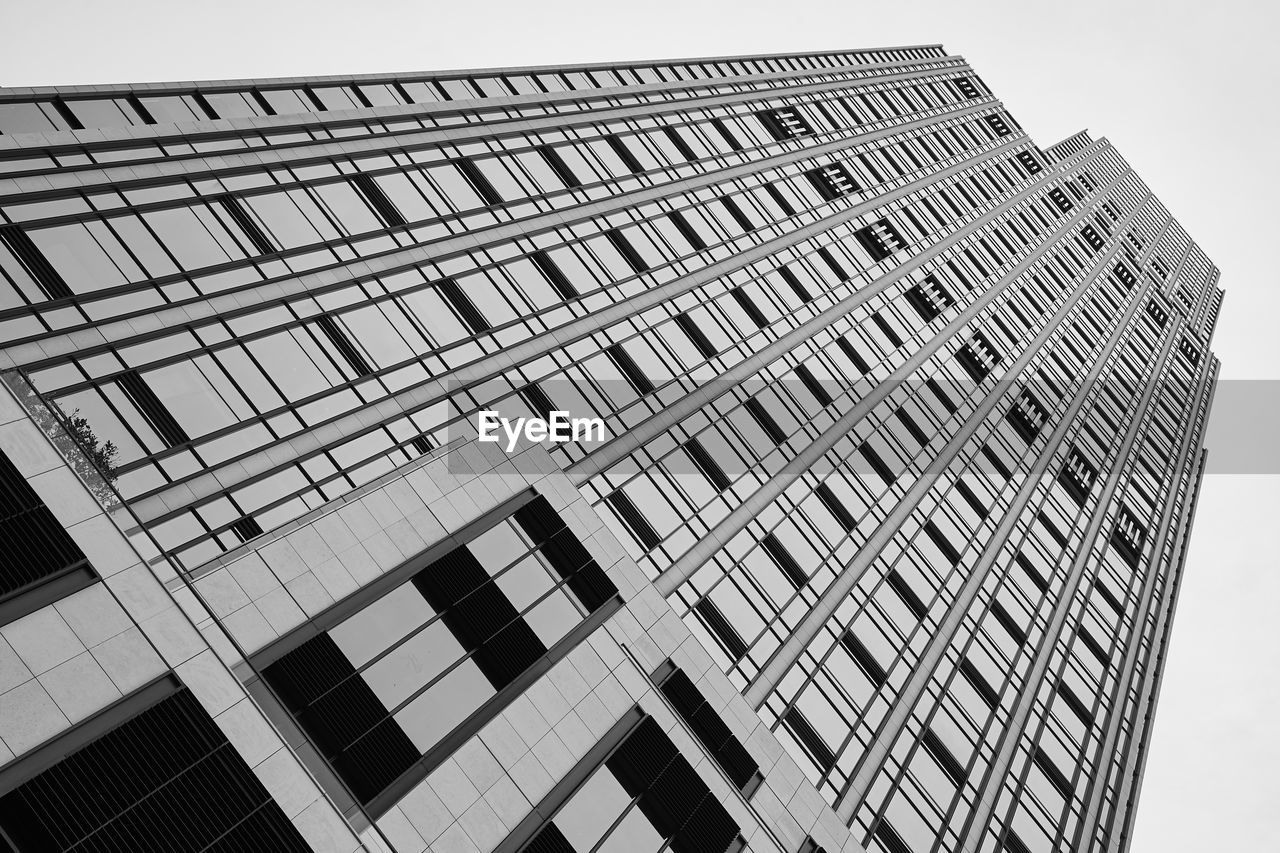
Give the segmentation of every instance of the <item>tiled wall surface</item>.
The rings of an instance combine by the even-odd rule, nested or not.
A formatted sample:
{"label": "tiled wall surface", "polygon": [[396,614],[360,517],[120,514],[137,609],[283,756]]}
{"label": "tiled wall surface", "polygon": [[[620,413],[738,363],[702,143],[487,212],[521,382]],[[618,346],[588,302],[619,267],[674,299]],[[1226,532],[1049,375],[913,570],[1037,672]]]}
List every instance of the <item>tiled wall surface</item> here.
{"label": "tiled wall surface", "polygon": [[[7,763],[171,669],[193,692],[311,845],[323,850],[419,851],[486,853],[495,848],[628,710],[637,705],[657,720],[741,827],[751,851],[792,851],[809,836],[829,850],[862,850],[745,701],[542,447],[533,444],[514,457],[465,437],[197,570],[191,587],[161,562],[149,567],[120,530],[129,523],[104,512],[8,389],[0,400],[0,448],[16,463],[83,550],[104,580],[0,628],[0,738]],[[610,576],[626,603],[617,613],[522,694],[357,838],[239,681],[252,675],[245,658],[530,486],[546,498]],[[668,657],[686,672],[760,766],[765,781],[747,801],[703,750],[647,677]]]}
{"label": "tiled wall surface", "polygon": [[361,847],[355,835],[228,668],[179,605],[183,595],[170,594],[120,530],[120,519],[104,511],[8,388],[0,382],[0,446],[75,540],[102,581],[0,627],[0,766],[26,754],[169,670],[193,693],[301,833],[314,849],[345,853]]}

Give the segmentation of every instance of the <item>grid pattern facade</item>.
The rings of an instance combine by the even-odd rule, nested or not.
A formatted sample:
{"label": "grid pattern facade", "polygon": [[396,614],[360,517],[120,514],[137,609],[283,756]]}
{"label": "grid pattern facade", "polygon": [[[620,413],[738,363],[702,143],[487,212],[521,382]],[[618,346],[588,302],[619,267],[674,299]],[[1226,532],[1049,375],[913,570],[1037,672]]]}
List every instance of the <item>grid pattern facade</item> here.
{"label": "grid pattern facade", "polygon": [[[1208,347],[1222,298],[1217,270],[1111,145],[1082,133],[1040,150],[963,59],[930,47],[549,69],[0,92],[0,370],[26,418],[57,447],[150,575],[166,590],[321,792],[316,800],[370,849],[687,850],[1084,851],[1125,850],[1203,461],[1201,442],[1218,366]],[[548,727],[568,754],[506,814],[490,800],[452,801],[434,781],[479,742],[506,768],[489,732],[585,650],[648,679],[573,743],[567,722]],[[601,421],[604,434],[506,456],[476,441],[478,412],[525,418],[560,410]],[[56,597],[106,587],[133,611],[73,532],[76,576],[32,598],[27,574],[6,575],[0,619],[33,619]],[[431,835],[421,804],[429,794],[457,821]],[[50,496],[10,489],[47,515]],[[471,817],[484,802],[502,831]]]}

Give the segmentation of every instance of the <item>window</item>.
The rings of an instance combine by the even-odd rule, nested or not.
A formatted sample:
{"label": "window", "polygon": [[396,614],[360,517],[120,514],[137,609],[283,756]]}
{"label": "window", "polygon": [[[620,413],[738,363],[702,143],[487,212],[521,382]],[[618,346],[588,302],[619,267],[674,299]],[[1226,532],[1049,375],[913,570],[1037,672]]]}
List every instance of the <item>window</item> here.
{"label": "window", "polygon": [[724,196],[719,199],[720,203],[733,220],[744,232],[749,232],[756,229],[755,225],[732,197]]}
{"label": "window", "polygon": [[582,183],[556,149],[549,146],[539,146],[538,150],[557,177],[567,188],[580,187]]}
{"label": "window", "polygon": [[815,487],[814,493],[822,504],[833,516],[846,532],[852,532],[856,526],[857,521],[845,505],[835,494],[828,484],[824,482]]}
{"label": "window", "polygon": [[746,847],[738,826],[655,719],[634,708],[570,773],[565,783],[556,787],[538,805],[533,814],[549,816],[526,830],[524,823],[500,847],[526,853],[570,853],[600,850],[659,850],[734,853]]}
{"label": "window", "polygon": [[695,347],[704,358],[710,358],[716,355],[717,349],[692,317],[686,313],[680,313],[674,318],[677,325],[693,343]]}
{"label": "window", "polygon": [[460,320],[465,324],[472,334],[481,334],[491,329],[489,322],[453,279],[444,279],[436,284],[436,290],[452,308]]}
{"label": "window", "polygon": [[809,179],[823,198],[829,201],[858,192],[860,188],[842,164],[831,164],[810,170],[806,174]]}
{"label": "window", "polygon": [[667,215],[676,228],[695,251],[703,251],[706,247],[706,243],[700,234],[696,231],[688,220],[679,211],[673,211]]}
{"label": "window", "polygon": [[1033,758],[1034,765],[1039,768],[1058,793],[1069,801],[1074,793],[1070,780],[1057,766],[1043,749],[1037,745]]}
{"label": "window", "polygon": [[626,145],[620,138],[615,135],[610,134],[604,138],[610,147],[622,162],[627,169],[633,173],[638,174],[644,171],[643,167],[632,151]]}
{"label": "window", "polygon": [[777,109],[760,111],[756,114],[764,126],[777,141],[785,140],[813,134],[813,128],[797,108],[789,106]]}
{"label": "window", "polygon": [[53,514],[6,455],[0,450],[0,539],[4,544],[5,558],[0,564],[0,624],[27,614],[92,582],[96,577],[85,556]]}
{"label": "window", "polygon": [[396,227],[406,225],[407,221],[371,176],[362,173],[352,176],[350,179],[354,187],[374,211],[385,226],[390,227]]}
{"label": "window", "polygon": [[1199,349],[1195,345],[1190,339],[1183,337],[1179,343],[1179,351],[1187,360],[1193,366],[1197,365],[1200,357]]}
{"label": "window", "polygon": [[779,568],[787,579],[797,590],[808,584],[809,576],[803,569],[795,558],[782,542],[772,533],[768,533],[761,540],[762,548]]}
{"label": "window", "polygon": [[73,295],[71,288],[24,231],[18,225],[4,224],[0,226],[0,241],[20,262],[39,288],[45,300],[69,298]]}
{"label": "window", "polygon": [[1088,496],[1097,477],[1097,470],[1081,451],[1078,447],[1073,446],[1059,475],[1058,480],[1064,487],[1070,496],[1079,504],[1083,506],[1087,500]]}
{"label": "window", "polygon": [[1168,313],[1154,298],[1145,305],[1146,312],[1158,327],[1162,328],[1166,325],[1168,318]]}
{"label": "window", "polygon": [[955,304],[955,300],[935,275],[930,274],[920,282],[912,285],[905,293],[907,301],[920,315],[925,322],[930,322],[940,316],[943,311]]}
{"label": "window", "polygon": [[679,715],[689,726],[708,753],[725,772],[736,787],[749,797],[763,779],[758,764],[707,701],[685,672],[668,659],[654,674],[654,682]]}
{"label": "window", "polygon": [[967,99],[980,99],[982,96],[978,89],[968,77],[959,77],[953,81],[962,96]]}
{"label": "window", "polygon": [[635,273],[642,273],[647,271],[650,267],[628,238],[615,228],[604,232],[604,235],[614,248],[625,260]]}
{"label": "window", "polygon": [[1017,159],[1029,175],[1034,175],[1042,171],[1042,166],[1032,152],[1028,151],[1022,151],[1017,154]]}
{"label": "window", "polygon": [[721,644],[724,650],[735,663],[740,660],[747,654],[747,645],[716,605],[708,598],[703,597],[694,607],[694,611],[698,614],[702,622]]}
{"label": "window", "polygon": [[1087,244],[1095,251],[1101,251],[1105,243],[1104,238],[1090,225],[1086,224],[1082,228],[1081,234]]}
{"label": "window", "polygon": [[716,489],[723,492],[729,488],[732,482],[723,469],[697,437],[687,439],[683,446],[685,451],[688,455]]}
{"label": "window", "polygon": [[906,243],[901,234],[893,223],[887,219],[880,219],[871,224],[857,230],[853,233],[859,243],[871,256],[874,261],[879,262],[889,257],[895,252],[905,247]]}
{"label": "window", "polygon": [[622,344],[615,344],[606,348],[605,353],[628,381],[637,394],[644,396],[653,392],[655,388],[652,382]]}
{"label": "window", "polygon": [[155,393],[149,384],[137,371],[129,370],[119,376],[116,381],[120,388],[146,420],[160,439],[171,448],[187,443],[190,439],[182,427]]}
{"label": "window", "polygon": [[373,373],[371,366],[331,316],[321,316],[314,322],[328,340],[355,373],[357,377],[368,376]]}
{"label": "window", "polygon": [[1120,556],[1132,567],[1136,567],[1140,559],[1146,536],[1146,528],[1127,507],[1121,505],[1115,527],[1111,536],[1111,542]]}
{"label": "window", "polygon": [[269,254],[279,251],[270,239],[244,209],[239,199],[232,195],[222,195],[215,199],[228,216],[242,231],[258,254]]}
{"label": "window", "polygon": [[[168,677],[141,689],[104,713],[124,718],[95,738],[90,725],[78,726],[27,758],[50,761],[45,770],[0,796],[0,834],[15,850],[148,849],[182,850],[251,849],[304,852],[311,849],[192,693]],[[102,716],[89,722],[103,725]]]}
{"label": "window", "polygon": [[577,297],[579,294],[576,288],[552,258],[544,250],[536,250],[528,256],[530,260],[561,298],[567,300]]}
{"label": "window", "polygon": [[1161,280],[1167,280],[1170,269],[1168,265],[1163,259],[1158,256],[1153,256],[1151,260],[1151,265],[1156,271]]}
{"label": "window", "polygon": [[850,631],[846,631],[841,637],[840,641],[842,646],[875,687],[881,687],[887,682],[887,673],[883,667],[868,648]]}
{"label": "window", "polygon": [[503,203],[503,199],[488,179],[480,170],[473,161],[464,158],[454,161],[459,170],[483,203],[488,206],[495,206]]}
{"label": "window", "polygon": [[1052,188],[1049,193],[1050,199],[1060,212],[1065,213],[1069,212],[1073,207],[1073,203],[1060,188]]}
{"label": "window", "polygon": [[1008,419],[1020,436],[1030,444],[1037,437],[1048,418],[1048,414],[1044,407],[1032,392],[1027,389],[1022,389],[1007,414]]}
{"label": "window", "polygon": [[1117,261],[1115,267],[1115,273],[1120,282],[1125,286],[1126,290],[1131,289],[1136,283],[1136,278],[1132,271],[1121,261]]}
{"label": "window", "polygon": [[[366,807],[376,813],[387,807],[494,716],[617,607],[616,588],[544,497],[527,494],[409,562],[316,619],[323,631],[300,641],[293,634],[259,654],[255,663],[322,757]],[[353,612],[351,601],[367,602]],[[370,588],[382,593],[370,601]]]}
{"label": "window", "polygon": [[921,739],[921,743],[924,748],[934,759],[947,776],[957,785],[962,785],[968,776],[965,767],[932,729],[926,728]]}
{"label": "window", "polygon": [[877,824],[872,835],[886,853],[916,853],[913,849],[899,834],[887,818],[882,818]]}
{"label": "window", "polygon": [[984,116],[984,120],[997,137],[1001,137],[1010,135],[1012,131],[1002,115],[998,114]]}
{"label": "window", "polygon": [[830,406],[833,400],[826,388],[814,375],[807,365],[802,364],[795,367],[795,372],[803,385],[822,407]]}
{"label": "window", "polygon": [[817,731],[799,709],[792,705],[783,716],[785,726],[823,774],[829,771],[835,762],[835,755]]}
{"label": "window", "polygon": [[1001,361],[1002,357],[992,344],[985,334],[980,331],[975,331],[969,341],[957,351],[956,357],[962,366],[975,382],[982,382]]}
{"label": "window", "polygon": [[618,490],[606,496],[605,500],[630,531],[639,543],[647,550],[651,550],[661,545],[661,538],[648,521],[624,492]]}

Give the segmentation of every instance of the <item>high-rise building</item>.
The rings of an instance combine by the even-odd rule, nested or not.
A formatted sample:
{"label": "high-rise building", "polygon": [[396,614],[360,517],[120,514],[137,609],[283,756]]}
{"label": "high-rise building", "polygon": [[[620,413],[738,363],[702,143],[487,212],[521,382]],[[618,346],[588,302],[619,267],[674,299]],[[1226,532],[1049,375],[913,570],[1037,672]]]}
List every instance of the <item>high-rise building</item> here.
{"label": "high-rise building", "polygon": [[1222,297],[1215,268],[1108,142],[1082,133],[1040,150],[964,61],[935,45],[825,53],[399,75],[0,90],[0,530],[0,839],[22,850],[641,851],[1120,851],[1127,847],[1203,461],[1201,441],[1218,364],[1207,348]]}

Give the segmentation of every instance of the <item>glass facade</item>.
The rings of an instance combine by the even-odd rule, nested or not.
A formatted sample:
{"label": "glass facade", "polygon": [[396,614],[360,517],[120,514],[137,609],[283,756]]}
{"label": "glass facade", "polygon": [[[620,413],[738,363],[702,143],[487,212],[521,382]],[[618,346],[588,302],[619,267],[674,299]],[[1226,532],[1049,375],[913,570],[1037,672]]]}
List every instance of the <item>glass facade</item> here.
{"label": "glass facade", "polygon": [[[825,804],[869,851],[1124,850],[1203,460],[1201,442],[1218,366],[1208,347],[1222,298],[1217,270],[1110,143],[1081,134],[1040,149],[961,57],[927,46],[884,50],[357,78],[2,91],[0,104],[0,366],[117,451],[105,473],[140,545],[185,583],[417,461],[476,441],[477,415],[595,417],[604,435],[547,445],[548,454],[731,684],[789,753]],[[542,496],[528,495],[482,525],[446,530],[448,546],[426,551],[249,659],[343,792],[334,798],[372,821],[460,745],[459,737],[517,698],[545,662],[566,654],[619,607],[619,590]],[[699,850],[746,844],[716,799],[673,813],[669,799],[708,788],[652,721],[640,727],[513,850]],[[660,688],[746,801],[755,789],[756,762],[677,667]],[[71,552],[6,589],[83,566]],[[656,769],[630,753],[642,740],[668,760]]]}

